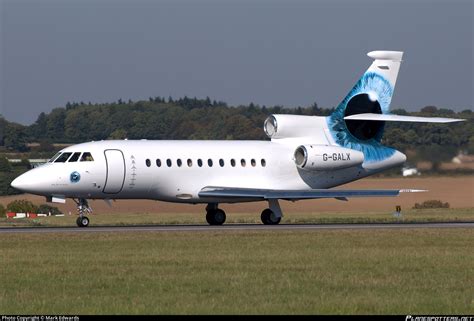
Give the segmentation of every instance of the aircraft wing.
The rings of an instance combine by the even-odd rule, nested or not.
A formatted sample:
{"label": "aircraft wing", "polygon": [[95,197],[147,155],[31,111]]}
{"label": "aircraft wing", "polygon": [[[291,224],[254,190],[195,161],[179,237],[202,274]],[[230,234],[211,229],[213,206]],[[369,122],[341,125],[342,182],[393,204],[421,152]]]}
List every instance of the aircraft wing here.
{"label": "aircraft wing", "polygon": [[345,199],[355,197],[390,197],[397,196],[403,192],[424,192],[424,190],[403,189],[387,190],[365,190],[323,189],[295,190],[254,189],[250,188],[217,187],[213,186],[209,186],[204,188],[198,193],[199,197],[212,197],[238,199],[259,199],[263,200],[274,199],[297,200],[306,199],[329,198]]}
{"label": "aircraft wing", "polygon": [[417,122],[438,123],[446,123],[464,121],[466,119],[443,118],[439,117],[425,117],[409,116],[390,114],[388,114],[360,113],[362,114],[356,114],[344,117],[345,120],[361,120],[384,121],[389,121],[412,122]]}

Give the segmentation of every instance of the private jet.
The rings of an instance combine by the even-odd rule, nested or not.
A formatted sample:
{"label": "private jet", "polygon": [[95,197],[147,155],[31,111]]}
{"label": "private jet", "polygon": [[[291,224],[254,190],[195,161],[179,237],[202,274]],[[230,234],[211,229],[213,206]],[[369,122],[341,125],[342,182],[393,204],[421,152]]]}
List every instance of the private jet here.
{"label": "private jet", "polygon": [[261,222],[271,225],[280,223],[283,214],[279,200],[295,201],[309,199],[332,198],[340,200],[356,197],[384,197],[397,196],[403,192],[416,192],[420,190],[410,189],[378,190],[336,189],[333,188],[403,164],[407,158],[404,154],[382,143],[385,122],[420,122],[443,123],[462,121],[461,119],[416,117],[391,114],[389,108],[404,52],[394,51],[373,51],[367,54],[374,61],[330,116],[325,117],[272,114],[264,121],[263,128],[269,140],[263,141],[253,141],[107,140],[83,143],[64,148],[46,163],[23,174],[11,182],[11,186],[24,192],[45,196],[48,202],[65,203],[67,198],[73,199],[78,209],[77,225],[81,227],[89,226],[88,214],[93,212],[87,201],[91,199],[102,199],[108,202],[118,199],[147,199],[170,202],[195,204],[206,203],[206,220],[211,225],[222,225],[226,219],[226,214],[219,204],[258,201],[268,201],[268,207],[261,212]]}

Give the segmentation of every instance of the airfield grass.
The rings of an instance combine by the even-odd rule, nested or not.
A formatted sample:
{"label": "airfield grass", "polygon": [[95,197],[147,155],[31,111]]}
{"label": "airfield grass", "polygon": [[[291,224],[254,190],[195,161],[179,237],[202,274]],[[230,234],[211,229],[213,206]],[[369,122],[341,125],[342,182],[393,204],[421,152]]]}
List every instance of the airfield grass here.
{"label": "airfield grass", "polygon": [[[339,212],[287,213],[283,218],[280,224],[304,224],[359,223],[386,223],[403,222],[407,223],[428,222],[474,222],[474,208],[468,208],[442,209],[439,208],[435,209],[412,209],[403,211],[401,217],[397,217],[389,212]],[[204,213],[118,213],[114,214],[107,214],[89,215],[91,222],[91,226],[130,225],[149,225],[194,224],[207,224]],[[25,226],[76,226],[77,215],[66,215],[62,216],[41,217],[32,219],[14,219],[0,218],[0,227]],[[261,224],[260,213],[227,213],[226,224]]]}
{"label": "airfield grass", "polygon": [[461,228],[441,229],[277,231],[141,232],[103,233],[30,233],[0,234],[0,314],[311,314],[472,314],[474,310],[474,250],[474,230]]}

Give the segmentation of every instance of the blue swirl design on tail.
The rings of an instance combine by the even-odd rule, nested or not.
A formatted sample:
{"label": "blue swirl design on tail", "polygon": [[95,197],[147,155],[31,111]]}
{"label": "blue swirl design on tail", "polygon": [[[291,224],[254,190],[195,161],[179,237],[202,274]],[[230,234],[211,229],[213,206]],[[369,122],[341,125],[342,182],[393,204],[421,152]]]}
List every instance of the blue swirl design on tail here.
{"label": "blue swirl design on tail", "polygon": [[393,88],[387,80],[379,74],[372,72],[366,72],[359,80],[341,103],[337,106],[335,110],[327,119],[327,123],[331,134],[336,143],[344,147],[360,151],[364,154],[365,160],[368,163],[382,161],[392,156],[397,150],[384,146],[380,143],[383,135],[383,128],[377,133],[375,137],[368,140],[361,140],[353,136],[349,131],[344,120],[345,111],[348,103],[353,97],[359,94],[375,94],[380,105],[383,114],[389,113],[389,108],[393,92]]}

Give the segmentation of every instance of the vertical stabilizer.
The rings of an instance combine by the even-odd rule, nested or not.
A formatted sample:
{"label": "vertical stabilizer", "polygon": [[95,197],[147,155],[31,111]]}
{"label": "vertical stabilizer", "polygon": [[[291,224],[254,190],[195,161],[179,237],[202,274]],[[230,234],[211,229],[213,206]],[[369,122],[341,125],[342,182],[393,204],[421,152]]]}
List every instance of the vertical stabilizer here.
{"label": "vertical stabilizer", "polygon": [[376,162],[384,160],[392,156],[396,150],[380,145],[383,134],[385,121],[361,120],[344,119],[344,117],[359,114],[388,114],[390,109],[390,105],[402,59],[403,52],[397,51],[373,51],[368,53],[368,56],[375,60],[357,82],[331,115],[327,119],[329,129],[335,142],[344,147],[354,149],[363,152],[367,162]]}
{"label": "vertical stabilizer", "polygon": [[375,59],[371,65],[368,69],[366,73],[371,72],[377,73],[384,78],[389,82],[393,90],[395,86],[399,70],[403,55],[403,52],[395,51],[372,51],[367,54],[370,58]]}

